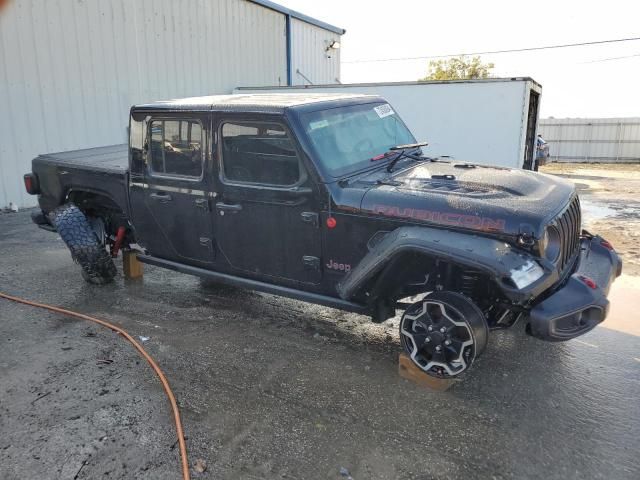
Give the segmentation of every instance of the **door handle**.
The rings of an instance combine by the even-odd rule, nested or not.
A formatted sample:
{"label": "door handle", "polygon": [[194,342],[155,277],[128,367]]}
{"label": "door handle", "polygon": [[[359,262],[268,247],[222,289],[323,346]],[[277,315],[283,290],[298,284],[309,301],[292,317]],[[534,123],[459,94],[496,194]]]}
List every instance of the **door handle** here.
{"label": "door handle", "polygon": [[172,201],[172,197],[168,194],[164,192],[155,192],[150,194],[150,198],[162,202],[167,202]]}
{"label": "door handle", "polygon": [[197,208],[201,208],[204,210],[208,211],[209,209],[208,200],[205,198],[200,198],[202,199],[197,199],[195,200],[195,204]]}
{"label": "door handle", "polygon": [[318,227],[319,223],[319,218],[318,213],[312,212],[302,212],[301,214],[301,218],[303,222],[311,224],[314,227]]}
{"label": "door handle", "polygon": [[216,202],[216,209],[220,211],[221,215],[225,211],[229,211],[233,213],[236,213],[242,210],[242,205],[238,204],[227,204],[222,202],[218,202],[217,204]]}

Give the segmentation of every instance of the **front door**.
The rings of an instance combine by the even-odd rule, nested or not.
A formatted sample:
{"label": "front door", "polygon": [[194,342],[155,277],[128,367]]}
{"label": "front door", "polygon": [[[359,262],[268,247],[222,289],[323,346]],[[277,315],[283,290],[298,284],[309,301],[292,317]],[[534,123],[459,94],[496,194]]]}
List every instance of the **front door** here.
{"label": "front door", "polygon": [[150,118],[147,124],[147,165],[144,186],[144,204],[147,217],[145,223],[151,226],[146,228],[145,246],[152,255],[163,258],[191,264],[210,264],[213,260],[212,227],[207,169],[207,146],[208,118],[203,117],[169,114]]}
{"label": "front door", "polygon": [[321,280],[320,255],[321,249],[318,210],[317,187],[308,177],[297,148],[288,129],[279,121],[267,122],[229,116],[218,125],[218,145],[219,185],[214,207],[216,239],[220,253],[235,271],[257,277],[263,277],[271,281],[283,280],[287,283],[317,284]]}

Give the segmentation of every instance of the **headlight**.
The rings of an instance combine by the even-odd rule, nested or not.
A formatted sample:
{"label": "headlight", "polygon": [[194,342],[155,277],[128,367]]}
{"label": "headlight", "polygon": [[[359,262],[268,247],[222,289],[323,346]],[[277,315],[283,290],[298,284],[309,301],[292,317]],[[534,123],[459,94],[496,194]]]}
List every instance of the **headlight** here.
{"label": "headlight", "polygon": [[542,268],[535,261],[529,260],[521,266],[511,270],[510,269],[511,279],[519,290],[531,284],[543,276],[544,272]]}
{"label": "headlight", "polygon": [[561,240],[559,232],[555,226],[548,226],[539,244],[540,252],[542,256],[554,264],[557,260],[561,251]]}

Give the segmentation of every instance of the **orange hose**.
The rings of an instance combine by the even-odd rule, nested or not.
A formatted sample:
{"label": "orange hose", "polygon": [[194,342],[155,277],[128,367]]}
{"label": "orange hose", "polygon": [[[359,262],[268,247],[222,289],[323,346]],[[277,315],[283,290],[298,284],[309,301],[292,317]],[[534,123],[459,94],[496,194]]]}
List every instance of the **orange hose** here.
{"label": "orange hose", "polygon": [[123,329],[108,322],[86,315],[61,308],[30,301],[9,295],[0,292],[0,297],[15,302],[48,310],[65,315],[93,322],[108,328],[119,333],[134,346],[150,365],[157,375],[166,393],[171,405],[178,438],[179,448],[181,458],[182,472],[183,480],[190,480],[190,475],[186,447],[181,419],[179,411],[175,397],[164,374],[154,360],[134,338]]}

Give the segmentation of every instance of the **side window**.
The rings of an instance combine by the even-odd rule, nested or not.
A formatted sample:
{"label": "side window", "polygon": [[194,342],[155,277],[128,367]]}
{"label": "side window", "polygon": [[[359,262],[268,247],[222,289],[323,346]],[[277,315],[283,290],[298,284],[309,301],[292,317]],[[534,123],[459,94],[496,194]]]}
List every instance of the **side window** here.
{"label": "side window", "polygon": [[200,178],[202,174],[202,126],[197,120],[180,120],[153,120],[150,125],[150,145],[151,169],[152,173]]}
{"label": "side window", "polygon": [[221,130],[222,167],[225,180],[229,181],[276,186],[290,186],[298,183],[301,177],[300,164],[293,142],[283,127],[277,124],[259,123],[224,123]]}

